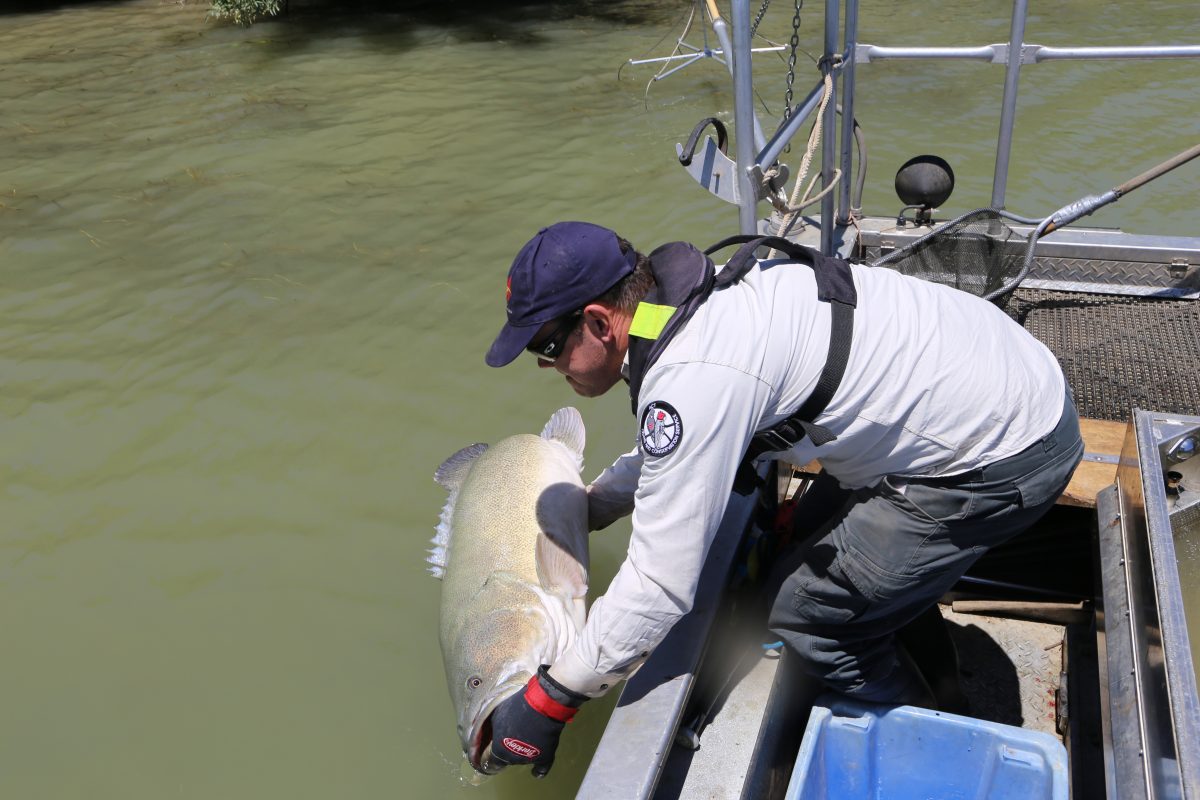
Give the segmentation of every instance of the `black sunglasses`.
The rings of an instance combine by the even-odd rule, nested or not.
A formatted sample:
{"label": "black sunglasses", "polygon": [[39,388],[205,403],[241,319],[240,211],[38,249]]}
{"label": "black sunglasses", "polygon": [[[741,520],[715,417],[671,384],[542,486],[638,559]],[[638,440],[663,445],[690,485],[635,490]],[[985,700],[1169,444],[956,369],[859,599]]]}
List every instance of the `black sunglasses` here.
{"label": "black sunglasses", "polygon": [[559,355],[569,336],[575,328],[583,313],[582,309],[576,311],[565,317],[553,331],[539,344],[530,343],[525,349],[542,361],[553,363]]}

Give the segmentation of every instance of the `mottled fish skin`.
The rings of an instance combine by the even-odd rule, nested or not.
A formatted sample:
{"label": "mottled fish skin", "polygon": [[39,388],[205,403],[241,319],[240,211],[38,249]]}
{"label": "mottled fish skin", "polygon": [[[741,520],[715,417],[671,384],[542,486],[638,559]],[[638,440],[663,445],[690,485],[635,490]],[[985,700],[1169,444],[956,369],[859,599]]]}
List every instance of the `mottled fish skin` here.
{"label": "mottled fish skin", "polygon": [[454,454],[439,469],[435,478],[450,492],[430,557],[431,572],[442,578],[440,637],[447,682],[458,720],[458,730],[467,759],[478,770],[489,715],[498,703],[523,687],[540,664],[553,663],[573,642],[584,622],[587,584],[587,499],[581,476],[584,427],[577,410],[564,407],[553,415],[541,435],[517,434],[490,446],[475,444]]}

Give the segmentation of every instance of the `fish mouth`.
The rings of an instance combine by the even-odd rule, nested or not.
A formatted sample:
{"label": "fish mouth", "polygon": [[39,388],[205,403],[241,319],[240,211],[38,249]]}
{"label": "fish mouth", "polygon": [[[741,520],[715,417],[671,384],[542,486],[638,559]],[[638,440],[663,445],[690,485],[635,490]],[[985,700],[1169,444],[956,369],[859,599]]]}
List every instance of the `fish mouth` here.
{"label": "fish mouth", "polygon": [[472,727],[472,732],[465,755],[472,768],[477,772],[487,775],[496,774],[503,767],[490,758],[491,753],[490,746],[492,739],[492,713],[508,695],[506,694],[496,698],[482,708],[476,722]]}

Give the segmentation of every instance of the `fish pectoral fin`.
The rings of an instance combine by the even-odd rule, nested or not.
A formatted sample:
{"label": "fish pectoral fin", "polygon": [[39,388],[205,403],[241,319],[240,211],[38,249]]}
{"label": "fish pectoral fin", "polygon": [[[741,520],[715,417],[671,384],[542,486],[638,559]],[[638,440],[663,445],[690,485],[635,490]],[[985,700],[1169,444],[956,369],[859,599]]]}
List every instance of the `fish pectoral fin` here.
{"label": "fish pectoral fin", "polygon": [[573,454],[580,469],[583,465],[583,457],[586,437],[584,424],[580,413],[573,407],[564,407],[554,413],[544,427],[540,435],[546,440],[560,442]]}
{"label": "fish pectoral fin", "polygon": [[538,536],[535,550],[537,571],[540,583],[547,590],[560,589],[570,597],[581,598],[586,596],[588,585],[588,577],[586,555],[582,560],[557,538],[544,532]]}

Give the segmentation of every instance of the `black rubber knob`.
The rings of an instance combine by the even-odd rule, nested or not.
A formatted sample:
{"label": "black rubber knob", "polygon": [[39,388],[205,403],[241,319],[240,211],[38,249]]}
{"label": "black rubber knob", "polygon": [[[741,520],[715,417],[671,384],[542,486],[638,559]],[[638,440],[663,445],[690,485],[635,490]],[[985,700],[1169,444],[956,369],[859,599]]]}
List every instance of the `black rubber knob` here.
{"label": "black rubber knob", "polygon": [[895,188],[898,196],[905,205],[929,208],[940,207],[950,196],[954,187],[954,174],[948,163],[943,159],[934,155],[919,155],[909,160],[898,170],[895,180]]}

